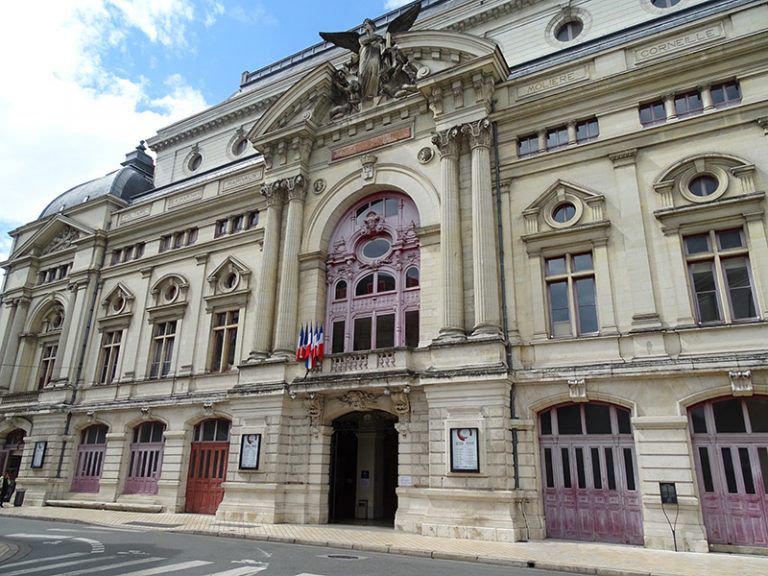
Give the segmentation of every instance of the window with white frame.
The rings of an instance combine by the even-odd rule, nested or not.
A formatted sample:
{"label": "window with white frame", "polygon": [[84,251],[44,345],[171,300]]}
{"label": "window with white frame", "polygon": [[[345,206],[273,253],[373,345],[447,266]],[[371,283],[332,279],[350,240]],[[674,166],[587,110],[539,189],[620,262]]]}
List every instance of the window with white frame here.
{"label": "window with white frame", "polygon": [[97,379],[98,384],[111,384],[115,379],[122,341],[123,330],[112,330],[104,333],[102,340],[101,352]]}
{"label": "window with white frame", "polygon": [[160,322],[154,324],[151,360],[149,378],[161,378],[166,376],[170,373],[177,326],[177,320]]}
{"label": "window with white frame", "polygon": [[235,365],[235,354],[238,331],[240,310],[214,311],[211,339],[211,353],[209,366],[209,370],[215,372],[224,372],[229,370]]}
{"label": "window with white frame", "polygon": [[747,246],[743,230],[739,228],[687,235],[683,237],[690,287],[697,321],[703,324],[708,323],[731,322],[756,318],[757,314]]}
{"label": "window with white frame", "polygon": [[551,337],[565,337],[590,334],[596,334],[598,330],[594,266],[592,252],[565,255],[545,259],[545,277],[549,305],[550,333]]}
{"label": "window with white frame", "polygon": [[38,387],[40,390],[52,381],[54,368],[58,351],[58,342],[43,344],[39,370]]}

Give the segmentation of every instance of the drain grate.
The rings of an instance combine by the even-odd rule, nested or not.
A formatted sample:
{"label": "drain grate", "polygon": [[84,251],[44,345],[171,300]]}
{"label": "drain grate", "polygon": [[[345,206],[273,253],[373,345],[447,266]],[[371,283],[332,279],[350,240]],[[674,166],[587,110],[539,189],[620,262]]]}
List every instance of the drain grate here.
{"label": "drain grate", "polygon": [[128,522],[127,521],[126,525],[140,526],[146,527],[169,528],[174,528],[179,527],[184,525],[182,524],[173,524],[159,523],[136,521]]}
{"label": "drain grate", "polygon": [[360,560],[361,558],[362,557],[352,555],[340,554],[329,554],[325,556],[330,559],[351,560]]}

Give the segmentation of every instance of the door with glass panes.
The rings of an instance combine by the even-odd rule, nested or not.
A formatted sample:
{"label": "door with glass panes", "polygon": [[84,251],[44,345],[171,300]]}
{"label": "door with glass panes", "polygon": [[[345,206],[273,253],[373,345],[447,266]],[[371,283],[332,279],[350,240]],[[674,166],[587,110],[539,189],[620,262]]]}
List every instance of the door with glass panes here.
{"label": "door with glass panes", "polygon": [[744,398],[725,398],[699,404],[689,409],[689,419],[703,516],[710,544],[754,546],[768,546],[768,397],[757,396]]}
{"label": "door with glass panes", "polygon": [[579,540],[636,544],[643,544],[641,501],[636,479],[634,444],[631,432],[629,411],[621,407],[602,403],[585,403],[560,405],[543,412],[539,417],[545,515],[548,537]]}
{"label": "door with glass panes", "polygon": [[230,421],[223,419],[209,419],[195,425],[191,446],[187,483],[185,511],[193,513],[214,514],[223,499],[224,494],[223,483],[226,479],[229,445]]}

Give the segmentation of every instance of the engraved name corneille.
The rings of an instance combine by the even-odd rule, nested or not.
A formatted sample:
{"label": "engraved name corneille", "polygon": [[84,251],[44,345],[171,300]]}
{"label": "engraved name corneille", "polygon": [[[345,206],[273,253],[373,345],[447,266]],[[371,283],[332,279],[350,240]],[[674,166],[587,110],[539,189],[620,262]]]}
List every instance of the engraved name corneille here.
{"label": "engraved name corneille", "polygon": [[417,70],[395,43],[397,33],[408,31],[418,17],[420,10],[420,2],[415,4],[390,23],[384,37],[376,33],[375,23],[369,19],[364,20],[362,35],[355,31],[349,32],[319,33],[324,40],[354,53],[350,61],[344,68],[337,71],[334,78],[335,104],[331,111],[331,117],[335,119],[350,113],[358,112],[361,101],[367,101],[383,96],[398,98],[416,91],[415,83]]}

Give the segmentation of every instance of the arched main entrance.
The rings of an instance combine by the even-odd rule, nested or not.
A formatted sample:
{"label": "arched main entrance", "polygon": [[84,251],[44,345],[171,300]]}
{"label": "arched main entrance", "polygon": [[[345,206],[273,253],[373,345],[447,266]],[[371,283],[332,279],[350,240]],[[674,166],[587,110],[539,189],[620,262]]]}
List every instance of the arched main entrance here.
{"label": "arched main entrance", "polygon": [[630,412],[622,407],[599,403],[560,405],[541,413],[539,418],[544,500],[547,533],[549,537],[592,541],[643,544],[641,501],[637,481],[633,438],[631,433]]}
{"label": "arched main entrance", "polygon": [[21,467],[21,460],[23,452],[26,433],[23,429],[17,428],[7,434],[3,448],[0,451],[0,474],[7,472],[12,473],[16,478]]}
{"label": "arched main entrance", "polygon": [[710,544],[757,546],[768,546],[768,396],[747,398],[725,398],[699,404],[689,408],[689,418],[704,520]]}
{"label": "arched main entrance", "polygon": [[225,419],[208,419],[195,426],[193,436],[187,482],[185,511],[192,513],[214,514],[222,500],[224,495],[223,483],[226,478],[229,449],[230,422]]}
{"label": "arched main entrance", "polygon": [[393,524],[397,505],[396,487],[397,483],[398,437],[394,427],[397,417],[382,411],[375,410],[366,412],[352,412],[338,418],[333,422],[334,432],[332,436],[329,505],[329,522],[350,523],[356,522]]}

